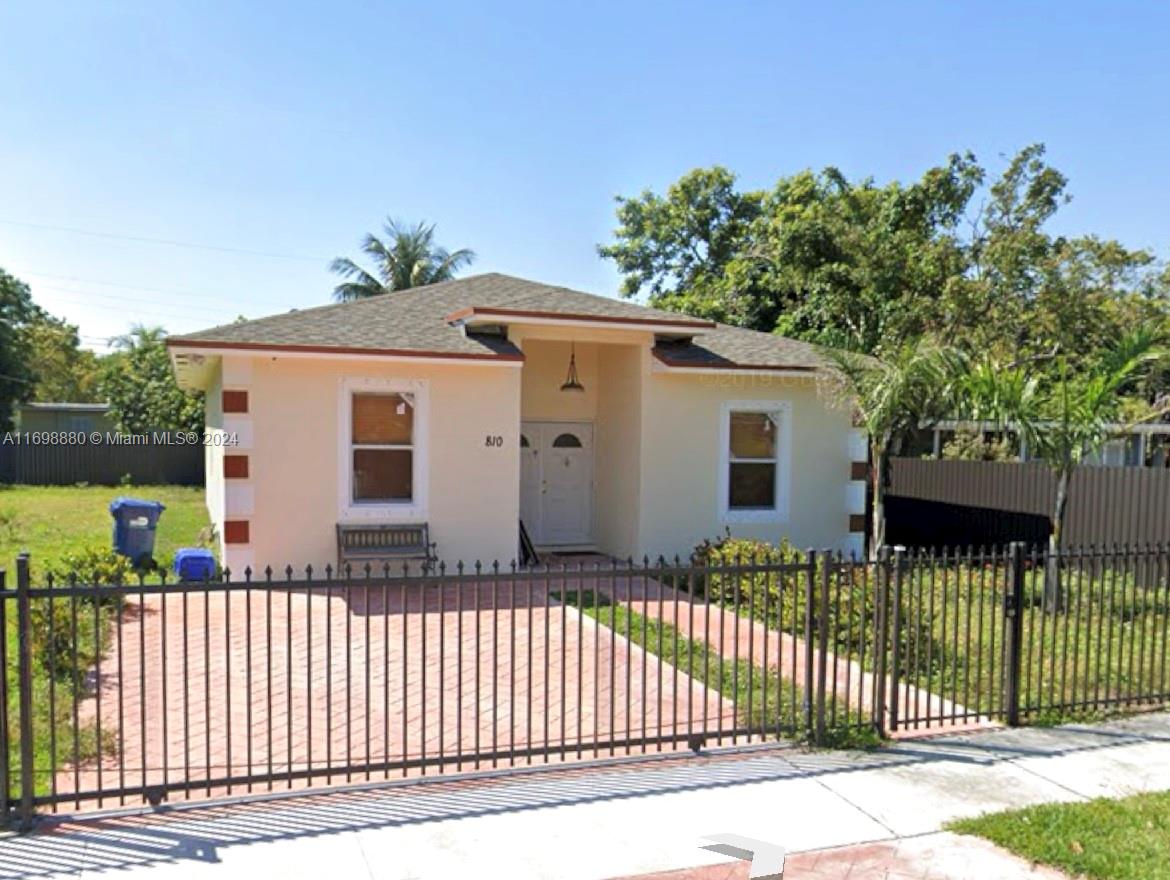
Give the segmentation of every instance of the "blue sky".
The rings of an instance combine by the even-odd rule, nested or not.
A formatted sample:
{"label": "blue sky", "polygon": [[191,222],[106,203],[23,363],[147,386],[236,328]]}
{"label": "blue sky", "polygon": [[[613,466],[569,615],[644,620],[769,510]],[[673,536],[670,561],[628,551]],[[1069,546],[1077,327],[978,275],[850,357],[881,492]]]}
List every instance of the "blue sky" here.
{"label": "blue sky", "polygon": [[[754,188],[806,167],[838,166],[853,176],[913,178],[954,150],[971,149],[992,168],[1027,142],[1046,141],[1051,161],[1070,177],[1074,202],[1063,211],[1058,230],[1098,232],[1170,256],[1170,107],[1170,5],[1152,3],[589,3],[153,3],[5,3],[0,13],[0,266],[31,283],[37,302],[76,323],[93,348],[134,321],[163,324],[174,333],[328,301],[335,279],[325,269],[333,255],[356,255],[358,240],[387,214],[437,222],[441,243],[478,251],[475,271],[501,271],[607,294],[617,291],[617,274],[594,251],[613,229],[613,196],[664,187],[691,167],[724,163]],[[82,234],[48,226],[204,245],[198,248]]]}

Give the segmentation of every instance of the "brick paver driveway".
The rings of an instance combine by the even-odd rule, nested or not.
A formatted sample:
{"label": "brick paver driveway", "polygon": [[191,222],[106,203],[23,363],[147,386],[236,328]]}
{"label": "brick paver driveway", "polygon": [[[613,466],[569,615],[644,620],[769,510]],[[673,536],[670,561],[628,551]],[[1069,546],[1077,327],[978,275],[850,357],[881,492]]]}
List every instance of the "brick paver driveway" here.
{"label": "brick paver driveway", "polygon": [[[81,726],[99,725],[108,754],[100,761],[69,765],[71,744],[60,743],[53,783],[59,793],[82,793],[77,806],[96,806],[83,793],[122,787],[126,796],[104,797],[101,805],[141,802],[144,788],[185,783],[170,799],[292,787],[445,772],[683,748],[688,733],[732,727],[732,704],[618,634],[559,602],[540,581],[510,581],[505,574],[499,581],[474,584],[359,586],[293,590],[274,587],[130,594],[95,677],[98,696],[80,704]],[[577,587],[594,588],[588,576]]]}

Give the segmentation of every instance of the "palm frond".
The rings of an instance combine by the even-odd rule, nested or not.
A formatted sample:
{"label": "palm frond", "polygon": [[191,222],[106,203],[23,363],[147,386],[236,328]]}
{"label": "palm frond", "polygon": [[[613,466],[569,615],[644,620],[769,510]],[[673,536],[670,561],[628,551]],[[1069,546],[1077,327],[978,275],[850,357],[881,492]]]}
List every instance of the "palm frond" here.
{"label": "palm frond", "polygon": [[883,359],[862,356],[849,352],[825,349],[822,353],[838,375],[854,402],[859,419],[873,438],[880,440],[940,419],[951,413],[962,371],[963,359],[957,352],[930,339],[923,339],[915,344],[904,346],[891,352]]}
{"label": "palm frond", "polygon": [[409,224],[390,216],[383,223],[384,238],[367,233],[360,245],[362,251],[374,264],[373,272],[368,271],[349,258],[340,257],[330,262],[330,270],[348,280],[334,288],[334,299],[345,301],[424,285],[451,279],[462,268],[471,264],[475,258],[474,252],[466,248],[450,252],[434,243],[435,225],[424,222]]}

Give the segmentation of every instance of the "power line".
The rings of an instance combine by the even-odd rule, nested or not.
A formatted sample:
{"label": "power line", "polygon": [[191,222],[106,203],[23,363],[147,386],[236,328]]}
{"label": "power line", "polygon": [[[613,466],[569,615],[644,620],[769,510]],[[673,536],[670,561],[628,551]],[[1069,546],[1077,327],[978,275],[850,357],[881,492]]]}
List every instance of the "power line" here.
{"label": "power line", "polygon": [[[221,297],[209,292],[200,291],[188,288],[165,288],[141,286],[95,279],[90,279],[74,276],[67,276],[31,271],[25,271],[20,274],[43,278],[112,287],[121,289],[163,294],[170,296],[188,297],[198,299],[216,300],[238,304],[244,296],[233,297],[229,295]],[[287,307],[287,302],[278,303],[255,299],[252,295],[246,297],[249,302],[265,305],[271,305],[275,308]]]}
{"label": "power line", "polygon": [[[93,302],[61,298],[57,302],[67,306],[82,306],[92,309],[121,314],[129,323],[144,317],[155,323],[172,324],[177,320],[181,322],[200,322],[205,326],[216,326],[232,322],[235,316],[227,312],[216,314],[195,314],[178,313],[172,310],[161,310]],[[69,321],[69,316],[65,314],[65,319]]]}
{"label": "power line", "polygon": [[328,263],[327,259],[296,254],[282,253],[189,242],[125,234],[82,229],[78,228],[4,219],[0,219],[0,224],[19,227],[68,233],[81,235],[151,244],[279,259],[286,259],[323,264]]}
{"label": "power line", "polygon": [[[157,298],[146,299],[107,293],[98,293],[53,285],[39,284],[37,290],[51,291],[87,298],[83,300],[74,300],[79,304],[90,304],[89,299],[94,299],[130,303],[136,305],[142,304],[160,306],[170,311],[179,310],[198,317],[205,317],[223,312],[238,312],[239,302],[233,304],[224,300],[220,306],[209,301],[203,304],[158,302]],[[62,299],[55,295],[52,299]],[[92,305],[100,306],[100,302]]]}
{"label": "power line", "polygon": [[[223,322],[225,314],[234,318],[238,311],[226,306],[221,308],[211,307],[204,309],[189,306],[160,304],[155,309],[138,301],[128,299],[128,304],[120,305],[115,302],[94,301],[94,295],[78,291],[46,287],[41,289],[56,291],[50,298],[54,303],[120,312],[131,317],[136,313],[150,314],[164,317]],[[60,296],[60,292],[73,296]]]}

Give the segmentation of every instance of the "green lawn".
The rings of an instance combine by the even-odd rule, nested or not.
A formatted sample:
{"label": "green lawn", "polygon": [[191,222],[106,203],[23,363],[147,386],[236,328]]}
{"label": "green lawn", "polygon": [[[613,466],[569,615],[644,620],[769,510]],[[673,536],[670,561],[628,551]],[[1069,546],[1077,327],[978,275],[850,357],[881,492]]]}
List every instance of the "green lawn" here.
{"label": "green lawn", "polygon": [[[166,486],[107,487],[103,486],[63,487],[0,486],[0,566],[8,570],[7,587],[15,586],[15,556],[24,550],[30,552],[34,586],[43,586],[42,571],[60,563],[62,557],[90,548],[110,548],[112,519],[108,511],[109,501],[120,495],[160,501],[167,506],[159,521],[154,555],[160,566],[168,567],[177,547],[198,545],[201,530],[209,524],[201,488]],[[76,695],[83,695],[85,674],[95,655],[108,643],[110,626],[117,604],[108,598],[97,609],[91,599],[77,601],[77,623],[74,629],[70,600],[33,600],[33,717],[37,791],[47,792],[51,779],[50,768],[64,764],[73,754],[74,731],[71,716]],[[12,781],[20,778],[16,675],[17,637],[15,607],[9,604],[6,637],[9,691],[10,767]],[[93,728],[77,730],[78,752],[83,760],[95,756],[99,748]],[[77,650],[78,670],[71,664],[74,645]],[[107,740],[101,747],[105,752],[112,746]]]}
{"label": "green lawn", "polygon": [[[1021,710],[1031,722],[1050,723],[1091,717],[1119,708],[1127,700],[1166,693],[1170,686],[1170,592],[1163,581],[1156,589],[1138,586],[1131,570],[1101,572],[1069,570],[1064,576],[1065,608],[1057,614],[1043,610],[1041,574],[1032,570],[1026,578],[1021,659]],[[938,562],[934,567],[917,564],[902,579],[898,666],[903,679],[983,713],[999,715],[1004,709],[1004,652],[1006,575],[1003,566],[995,568]],[[832,650],[858,660],[871,670],[874,660],[876,597],[874,567],[860,564],[842,569],[831,582],[829,640]],[[795,576],[756,575],[754,585],[747,577],[711,576],[713,601],[723,595],[725,608],[736,604],[740,614],[766,621],[768,626],[804,637],[803,583]],[[765,616],[764,591],[769,596]]]}
{"label": "green lawn", "polygon": [[121,495],[159,501],[167,506],[159,521],[154,555],[160,565],[169,564],[175,550],[185,546],[197,546],[200,531],[209,525],[202,487],[156,486],[111,487],[107,486],[0,486],[0,567],[8,569],[10,585],[14,576],[16,555],[25,549],[30,553],[33,575],[47,563],[91,545],[110,547],[113,520],[108,510],[109,501]]}
{"label": "green lawn", "polygon": [[1072,875],[1102,880],[1167,880],[1170,876],[1170,792],[1158,792],[1119,799],[1099,799],[1084,803],[1043,805],[954,822],[949,830],[983,837],[1027,859],[1053,866]]}
{"label": "green lawn", "polygon": [[[558,597],[640,647],[665,661],[697,682],[707,685],[727,699],[733,699],[737,708],[739,727],[755,732],[780,733],[797,739],[805,737],[806,725],[803,713],[804,693],[790,681],[782,678],[775,669],[766,670],[742,659],[737,660],[721,657],[706,641],[687,638],[669,623],[639,614],[592,591],[568,591]],[[839,747],[869,746],[877,743],[876,733],[856,727],[859,719],[854,716],[852,726],[846,723],[844,708],[839,706],[840,717],[829,705],[825,714],[840,721],[826,731],[827,744]]]}
{"label": "green lawn", "polygon": [[[1023,716],[1035,722],[1052,723],[1080,719],[1115,710],[1128,700],[1165,693],[1169,684],[1167,638],[1170,633],[1170,603],[1165,586],[1141,587],[1125,571],[1107,571],[1091,577],[1087,572],[1069,571],[1064,576],[1065,606],[1059,614],[1043,610],[1041,573],[1031,571],[1025,582],[1021,659],[1021,707]],[[932,578],[925,573],[909,580],[903,603],[905,619],[922,621],[929,638],[908,653],[907,673],[929,689],[956,697],[959,702],[992,713],[1003,707],[1004,586],[983,570],[955,567]]]}

